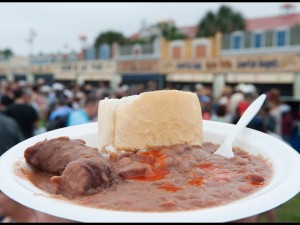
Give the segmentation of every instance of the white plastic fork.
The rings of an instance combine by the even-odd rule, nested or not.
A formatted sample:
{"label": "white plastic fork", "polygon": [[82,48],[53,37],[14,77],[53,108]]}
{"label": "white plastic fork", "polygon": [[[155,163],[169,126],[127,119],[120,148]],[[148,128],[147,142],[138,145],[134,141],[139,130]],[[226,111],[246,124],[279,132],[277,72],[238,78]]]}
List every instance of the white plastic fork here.
{"label": "white plastic fork", "polygon": [[232,148],[233,141],[243,128],[247,126],[247,125],[257,113],[265,100],[266,96],[265,94],[262,94],[254,101],[251,104],[242,115],[238,122],[234,128],[231,134],[227,137],[223,143],[214,153],[215,154],[223,156],[227,158],[231,158],[235,156],[234,155]]}

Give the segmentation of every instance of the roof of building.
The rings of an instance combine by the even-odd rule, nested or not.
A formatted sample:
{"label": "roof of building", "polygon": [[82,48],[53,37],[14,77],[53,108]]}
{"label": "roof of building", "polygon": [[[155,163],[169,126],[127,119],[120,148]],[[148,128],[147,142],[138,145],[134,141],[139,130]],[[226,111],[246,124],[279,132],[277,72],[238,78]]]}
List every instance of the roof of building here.
{"label": "roof of building", "polygon": [[[288,14],[280,15],[276,16],[264,17],[260,18],[248,19],[246,21],[246,28],[248,31],[252,31],[262,29],[264,30],[277,28],[280,27],[290,27],[297,24],[300,24],[300,13],[292,13]],[[197,29],[197,25],[193,26],[190,26],[178,27],[179,31],[180,31],[185,34],[189,37],[193,38],[196,37]],[[130,40],[134,40],[138,39],[140,34],[139,33],[135,33],[129,37]]]}
{"label": "roof of building", "polygon": [[178,29],[180,32],[185,34],[189,37],[196,37],[197,31],[197,26],[185,26],[183,27],[178,27]]}
{"label": "roof of building", "polygon": [[[181,33],[185,34],[189,37],[196,37],[197,30],[197,26],[184,26],[182,27],[178,27],[178,29]],[[129,40],[135,40],[139,38],[140,36],[140,32],[138,32],[128,37]]]}
{"label": "roof of building", "polygon": [[127,39],[132,41],[138,39],[140,35],[139,33],[136,33],[128,37],[129,38]]}
{"label": "roof of building", "polygon": [[180,32],[185,34],[189,37],[196,37],[197,32],[198,28],[197,26],[187,26],[183,27],[178,27],[178,29]]}
{"label": "roof of building", "polygon": [[294,13],[290,14],[275,16],[259,18],[250,19],[246,20],[246,24],[247,30],[252,31],[260,29],[273,29],[279,27],[290,27],[297,24],[300,24],[300,13]]}

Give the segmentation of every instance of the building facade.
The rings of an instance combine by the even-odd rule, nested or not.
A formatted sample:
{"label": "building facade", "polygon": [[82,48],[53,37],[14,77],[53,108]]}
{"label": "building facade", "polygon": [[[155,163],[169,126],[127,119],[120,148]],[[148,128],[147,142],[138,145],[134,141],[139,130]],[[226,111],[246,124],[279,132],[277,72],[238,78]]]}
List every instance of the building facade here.
{"label": "building facade", "polygon": [[198,83],[202,83],[213,88],[215,97],[219,97],[225,84],[233,86],[239,83],[254,83],[262,92],[271,87],[278,87],[282,94],[288,96],[300,97],[300,13],[290,13],[272,17],[258,18],[246,20],[246,30],[222,34],[217,32],[213,37],[196,38],[197,26],[178,27],[180,31],[188,36],[188,39],[168,41],[161,36],[155,27],[145,28],[140,32],[129,37],[131,41],[141,38],[146,38],[155,34],[156,38],[148,40],[141,44],[137,43],[119,46],[115,43],[111,45],[104,43],[97,47],[88,46],[80,53],[72,52],[68,54],[61,53],[35,56],[29,59],[25,57],[14,57],[0,61],[0,79],[6,79],[11,81],[23,79],[33,81],[43,78],[48,83],[55,81],[66,82],[75,81],[79,84],[102,81],[110,84],[114,87],[121,83],[125,84],[146,83],[150,81],[157,82],[159,90],[171,85],[181,88],[186,84],[191,87]]}
{"label": "building facade", "polygon": [[34,82],[42,78],[46,83],[50,84],[56,81],[64,83],[76,82],[78,84],[103,82],[109,84],[119,79],[118,74],[116,74],[116,60],[113,58],[116,54],[116,45],[109,46],[106,44],[99,47],[97,52],[95,47],[89,47],[80,53],[72,52],[68,54],[62,54],[62,53],[42,55],[42,54],[29,57],[13,57],[0,61],[0,79],[10,81],[25,80],[29,82]]}
{"label": "building facade", "polygon": [[132,84],[141,83],[146,84],[150,81],[154,81],[158,83],[158,88],[161,89],[164,87],[164,78],[165,77],[161,76],[160,66],[161,52],[160,54],[161,46],[161,38],[156,38],[155,40],[151,41],[141,44],[136,43],[136,44],[125,45],[118,48],[118,53],[116,58],[117,66],[117,73],[121,75],[121,82],[124,84]]}
{"label": "building facade", "polygon": [[283,95],[300,97],[300,70],[299,65],[300,61],[300,13],[290,13],[278,16],[251,19],[246,21],[246,31],[237,31],[222,35],[222,47],[220,53],[220,57],[229,57],[237,60],[237,67],[234,72],[230,71],[225,73],[225,82],[235,86],[236,83],[245,82],[254,83],[262,91],[270,87],[277,87]]}
{"label": "building facade", "polygon": [[[272,87],[276,87],[281,91],[282,95],[291,96],[300,98],[300,70],[299,65],[300,61],[300,13],[288,13],[277,16],[251,19],[246,20],[246,27],[245,31],[235,31],[230,33],[218,34],[210,38],[196,38],[197,26],[179,27],[178,29],[190,37],[186,40],[177,40],[169,42],[161,39],[160,74],[165,76],[166,83],[190,84],[201,83],[212,86],[214,90],[214,96],[218,97],[225,85],[234,86],[239,83],[253,83],[258,87],[259,91],[264,92]],[[137,38],[140,36],[136,34],[130,38]]]}
{"label": "building facade", "polygon": [[0,60],[0,80],[15,81],[31,79],[29,77],[30,70],[29,72],[29,67],[30,63],[28,58],[27,57],[13,56],[12,57],[5,59]]}
{"label": "building facade", "polygon": [[166,82],[170,84],[187,85],[194,85],[194,83],[204,83],[209,86],[211,86],[213,82],[215,69],[214,69],[217,58],[218,59],[219,55],[221,39],[221,34],[217,33],[214,37],[204,38],[191,38],[184,40],[166,41],[164,40],[162,44],[161,55],[161,73],[166,76]]}

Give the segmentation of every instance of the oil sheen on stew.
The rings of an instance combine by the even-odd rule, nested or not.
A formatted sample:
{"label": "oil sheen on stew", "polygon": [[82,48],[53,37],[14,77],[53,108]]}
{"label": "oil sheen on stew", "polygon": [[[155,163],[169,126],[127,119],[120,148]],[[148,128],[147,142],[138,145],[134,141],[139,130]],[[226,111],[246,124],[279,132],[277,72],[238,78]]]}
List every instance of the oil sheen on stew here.
{"label": "oil sheen on stew", "polygon": [[121,178],[121,182],[108,188],[102,190],[94,194],[69,198],[55,193],[55,188],[50,180],[52,175],[47,173],[34,170],[30,171],[21,166],[16,165],[16,174],[31,181],[34,185],[50,194],[51,197],[62,199],[78,204],[90,207],[115,210],[152,212],[194,210],[204,208],[222,205],[238,200],[258,191],[270,182],[273,172],[270,163],[262,157],[250,154],[239,148],[234,148],[235,157],[228,159],[212,154],[219,146],[209,142],[205,142],[202,147],[194,147],[183,145],[178,145],[167,148],[162,148],[145,151],[140,151],[136,153],[124,153],[111,156],[109,160],[117,170],[118,174]]}

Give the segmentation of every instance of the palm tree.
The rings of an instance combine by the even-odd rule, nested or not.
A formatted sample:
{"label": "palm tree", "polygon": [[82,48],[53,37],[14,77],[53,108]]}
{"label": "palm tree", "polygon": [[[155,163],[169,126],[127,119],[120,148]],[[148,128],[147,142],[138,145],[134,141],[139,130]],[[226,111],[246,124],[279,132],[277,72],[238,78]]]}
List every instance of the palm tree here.
{"label": "palm tree", "polygon": [[229,32],[239,30],[244,30],[245,28],[245,20],[241,14],[242,13],[236,12],[235,12],[229,7],[224,5],[220,7],[217,14],[217,23],[219,26],[219,31],[224,32]]}
{"label": "palm tree", "polygon": [[227,33],[238,30],[244,30],[245,28],[245,20],[242,14],[238,12],[233,11],[230,7],[223,5],[219,8],[219,9],[215,15],[213,12],[209,11],[200,22],[198,26],[197,38],[198,37],[203,37],[212,36],[217,32],[219,31],[223,33]]}
{"label": "palm tree", "polygon": [[125,44],[126,43],[126,39],[122,33],[113,31],[106,31],[108,32],[100,33],[99,35],[96,39],[94,45],[96,47],[98,47],[102,45],[102,44],[106,44],[110,45],[114,43],[115,42],[121,45]]}
{"label": "palm tree", "polygon": [[218,28],[217,24],[217,20],[216,16],[213,12],[209,11],[202,20],[201,20],[199,25],[198,26],[197,37],[201,36],[208,37],[206,36],[211,36],[215,34],[216,31],[217,33]]}
{"label": "palm tree", "polygon": [[7,59],[14,55],[12,51],[13,50],[7,49],[2,50],[4,51],[0,51],[0,55],[3,55],[4,58]]}
{"label": "palm tree", "polygon": [[161,22],[161,23],[156,24],[156,27],[161,31],[161,35],[167,40],[173,40],[182,39],[186,39],[187,37],[188,36],[184,34],[179,31],[176,26],[172,23],[165,22]]}

